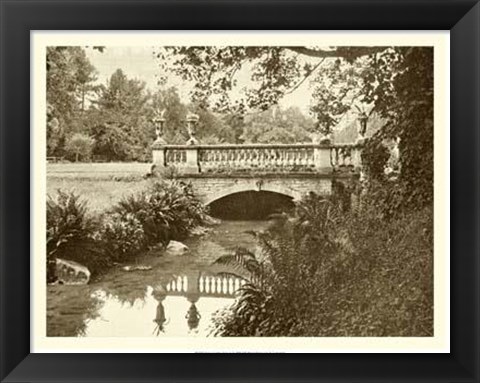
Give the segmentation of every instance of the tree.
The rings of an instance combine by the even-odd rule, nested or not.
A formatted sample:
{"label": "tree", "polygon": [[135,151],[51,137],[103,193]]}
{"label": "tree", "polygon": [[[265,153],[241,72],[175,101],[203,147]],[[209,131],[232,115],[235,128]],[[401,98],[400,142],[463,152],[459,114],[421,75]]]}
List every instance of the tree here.
{"label": "tree", "polygon": [[181,101],[178,91],[174,86],[166,89],[161,89],[152,95],[152,110],[165,111],[165,119],[163,137],[168,144],[184,144],[188,139],[185,117],[190,111],[199,115],[199,121],[197,125],[197,138],[203,143],[220,143],[224,142],[235,143],[235,134],[231,129],[229,125],[221,115],[202,108],[197,104],[192,103],[187,105]]}
{"label": "tree", "polygon": [[148,120],[148,101],[151,97],[145,90],[145,83],[134,79],[128,79],[121,69],[117,69],[112,75],[107,85],[101,87],[99,99],[94,102],[94,108],[90,111],[88,119],[91,133],[95,139],[94,154],[106,156],[110,160],[144,160],[146,155],[147,143],[151,138],[150,126]]}
{"label": "tree", "polygon": [[[265,110],[278,103],[282,96],[293,91],[307,80],[312,80],[313,92],[311,107],[317,118],[317,131],[327,134],[350,109],[356,103],[368,110],[368,114],[377,113],[385,123],[366,144],[364,160],[368,170],[370,164],[377,162],[374,167],[383,168],[377,163],[385,160],[383,142],[385,138],[400,140],[401,175],[396,190],[403,190],[398,200],[392,204],[397,207],[422,206],[430,204],[433,198],[433,49],[421,47],[333,47],[326,49],[306,47],[168,47],[157,53],[163,70],[170,70],[185,79],[194,82],[191,98],[203,106],[210,106],[243,114],[247,108]],[[246,67],[251,70],[251,84],[240,101],[235,104],[230,98],[236,83],[235,75]]]}
{"label": "tree", "polygon": [[90,157],[94,143],[94,140],[90,137],[84,134],[80,133],[76,133],[67,140],[66,145],[66,149],[67,153],[73,155],[76,163],[79,159],[88,160]]}
{"label": "tree", "polygon": [[80,109],[82,112],[85,111],[87,98],[91,93],[95,93],[101,88],[97,85],[94,85],[97,79],[97,72],[94,66],[90,62],[86,56],[85,52],[82,48],[73,56],[74,64],[77,69],[75,73],[75,81],[77,85],[76,89],[77,97],[80,101]]}
{"label": "tree", "polygon": [[243,142],[250,143],[281,143],[304,142],[311,142],[311,135],[314,129],[314,122],[309,118],[305,117],[298,107],[293,107],[283,110],[279,106],[274,106],[265,111],[248,115],[245,119],[245,125],[243,133],[240,138]]}
{"label": "tree", "polygon": [[[223,109],[229,109],[234,108],[240,111],[245,108],[257,108],[265,110],[279,101],[281,97],[295,89],[314,73],[325,62],[342,58],[349,62],[353,62],[356,58],[374,54],[383,51],[386,47],[341,47],[326,49],[318,49],[303,47],[247,47],[243,46],[213,47],[189,46],[191,47],[168,47],[160,49],[157,53],[162,71],[172,71],[186,80],[195,82],[191,96],[193,101],[204,107],[208,106]],[[244,66],[250,67],[252,84],[247,91],[245,98],[236,105],[231,103],[229,93],[236,85],[236,76]]]}
{"label": "tree", "polygon": [[377,155],[383,149],[373,150],[385,138],[399,140],[399,154],[401,166],[400,180],[393,201],[393,206],[397,207],[414,208],[432,205],[433,201],[433,90],[433,48],[427,47],[401,47],[387,50],[375,57],[374,66],[375,70],[366,85],[364,93],[366,100],[374,102],[374,110],[380,114],[386,121],[385,126],[376,133],[369,142],[370,148],[364,158],[368,170],[377,160]]}
{"label": "tree", "polygon": [[79,123],[79,117],[81,112],[85,107],[86,96],[97,88],[92,84],[96,80],[95,69],[86,56],[84,50],[80,47],[65,47],[57,46],[53,47],[47,47],[47,54],[46,58],[47,66],[47,103],[49,107],[47,113],[47,155],[59,154],[63,150],[61,142],[65,142],[65,137],[73,132]]}

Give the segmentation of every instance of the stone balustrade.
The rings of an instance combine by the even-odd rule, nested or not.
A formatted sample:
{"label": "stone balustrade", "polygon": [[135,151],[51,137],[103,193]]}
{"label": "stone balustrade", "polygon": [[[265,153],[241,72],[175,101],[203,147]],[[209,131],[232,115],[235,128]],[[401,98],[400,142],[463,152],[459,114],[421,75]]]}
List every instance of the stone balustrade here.
{"label": "stone balustrade", "polygon": [[330,155],[332,167],[337,170],[348,169],[358,169],[361,165],[361,145],[343,144],[341,145],[332,145],[330,149]]}
{"label": "stone balustrade", "polygon": [[208,145],[153,145],[153,157],[154,163],[158,168],[175,166],[181,174],[245,172],[273,172],[298,173],[305,172],[328,173],[344,171],[359,171],[361,164],[361,145],[349,144],[234,144]]}

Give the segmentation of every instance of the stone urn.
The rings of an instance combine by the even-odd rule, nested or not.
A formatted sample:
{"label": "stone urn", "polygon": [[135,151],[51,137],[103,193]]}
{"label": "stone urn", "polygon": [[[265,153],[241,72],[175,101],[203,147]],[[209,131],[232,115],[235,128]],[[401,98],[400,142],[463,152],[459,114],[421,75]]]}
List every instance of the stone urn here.
{"label": "stone urn", "polygon": [[165,110],[161,110],[163,111],[155,111],[154,118],[153,116],[152,122],[154,123],[156,135],[156,139],[154,143],[154,144],[159,145],[165,145],[166,143],[165,139],[163,138],[164,130],[164,125],[166,120],[165,117]]}
{"label": "stone urn", "polygon": [[199,120],[199,116],[196,114],[192,113],[188,113],[186,121],[187,123],[187,130],[189,137],[187,141],[187,145],[198,145],[199,143],[198,139],[196,137],[196,132],[197,124]]}
{"label": "stone urn", "polygon": [[359,115],[358,120],[358,137],[356,141],[357,144],[363,144],[365,141],[365,137],[367,129],[367,125],[369,117],[368,116],[365,112],[363,112]]}

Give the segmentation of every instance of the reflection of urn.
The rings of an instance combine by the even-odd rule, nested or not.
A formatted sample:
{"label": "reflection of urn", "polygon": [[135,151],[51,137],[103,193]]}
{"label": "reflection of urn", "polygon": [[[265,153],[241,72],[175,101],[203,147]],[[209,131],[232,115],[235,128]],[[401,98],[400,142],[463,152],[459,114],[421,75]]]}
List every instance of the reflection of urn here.
{"label": "reflection of urn", "polygon": [[196,124],[197,124],[199,120],[199,116],[196,114],[192,113],[188,113],[186,121],[187,123],[187,130],[189,137],[188,141],[187,142],[188,145],[195,145],[199,143],[198,139],[195,137],[196,133]]}
{"label": "reflection of urn", "polygon": [[152,321],[156,323],[156,327],[154,330],[154,334],[158,335],[162,332],[164,332],[164,327],[167,321],[166,319],[165,310],[163,304],[164,299],[165,301],[166,295],[164,289],[160,286],[159,288],[155,288],[152,294],[154,298],[159,302],[156,309],[156,314],[154,320]]}
{"label": "reflection of urn", "polygon": [[154,142],[161,144],[166,144],[166,142],[163,137],[164,131],[164,124],[166,120],[164,116],[165,114],[165,109],[160,112],[157,110],[154,115],[152,122],[154,123],[156,135],[156,141]]}
{"label": "reflection of urn", "polygon": [[194,303],[192,303],[185,317],[187,319],[187,323],[190,330],[193,330],[197,328],[199,324],[201,317],[201,316],[197,308]]}

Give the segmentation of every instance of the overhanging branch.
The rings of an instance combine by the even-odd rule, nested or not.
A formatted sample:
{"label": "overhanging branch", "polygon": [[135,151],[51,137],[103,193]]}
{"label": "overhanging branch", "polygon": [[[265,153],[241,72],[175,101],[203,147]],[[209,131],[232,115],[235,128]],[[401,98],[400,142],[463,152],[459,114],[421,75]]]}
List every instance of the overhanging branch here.
{"label": "overhanging branch", "polygon": [[333,50],[328,50],[316,49],[304,47],[286,47],[285,48],[297,53],[308,56],[312,57],[323,58],[333,57],[356,58],[368,55],[382,51],[388,48],[384,46],[382,47],[378,46],[364,47],[340,47]]}

